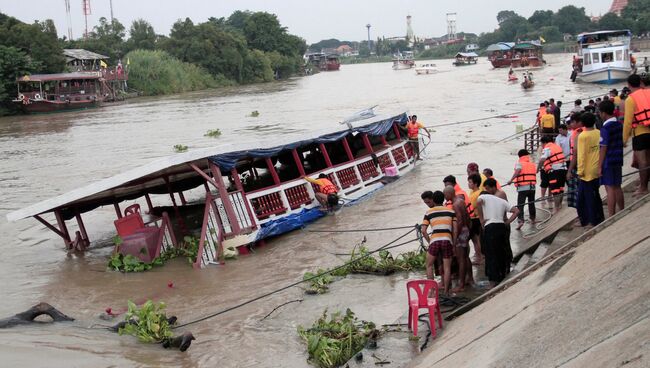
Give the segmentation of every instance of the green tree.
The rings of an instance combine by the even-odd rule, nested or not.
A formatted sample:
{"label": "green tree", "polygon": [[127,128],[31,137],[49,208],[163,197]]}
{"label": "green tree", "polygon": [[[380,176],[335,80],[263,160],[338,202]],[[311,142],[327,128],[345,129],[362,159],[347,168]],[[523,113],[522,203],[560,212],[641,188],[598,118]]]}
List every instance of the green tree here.
{"label": "green tree", "polygon": [[151,24],[145,20],[141,19],[138,19],[133,21],[129,31],[129,38],[125,46],[125,50],[133,50],[137,49],[154,50],[156,47],[157,36]]}
{"label": "green tree", "polygon": [[558,12],[554,14],[553,21],[553,25],[555,25],[559,28],[560,32],[573,35],[590,30],[593,28],[590,18],[586,15],[584,7],[578,8],[572,5],[568,5],[558,10]]}
{"label": "green tree", "polygon": [[554,14],[552,10],[536,10],[531,17],[528,18],[528,21],[533,27],[538,29],[542,27],[551,26],[553,23],[553,18]]}
{"label": "green tree", "polygon": [[17,94],[16,79],[18,77],[32,73],[40,70],[41,66],[38,62],[34,62],[26,53],[17,48],[0,45],[0,115],[6,114],[11,108],[11,99],[15,98]]}
{"label": "green tree", "polygon": [[46,20],[42,22],[36,22],[30,25],[13,18],[0,13],[0,44],[9,47],[14,47],[22,51],[35,63],[39,65],[40,69],[34,71],[41,73],[52,73],[61,72],[65,66],[65,59],[62,53],[62,49],[57,38],[56,28],[51,20]]}
{"label": "green tree", "polygon": [[124,26],[115,18],[111,23],[104,17],[100,17],[98,25],[93,28],[93,31],[89,33],[88,38],[80,41],[70,43],[71,45],[108,56],[114,64],[125,54],[125,45],[124,38],[126,34]]}
{"label": "green tree", "polygon": [[622,13],[622,18],[628,21],[628,24],[636,34],[641,34],[650,31],[650,0],[630,0],[627,6]]}
{"label": "green tree", "polygon": [[500,25],[511,18],[515,17],[519,17],[519,16],[516,12],[509,10],[501,10],[497,15],[497,20],[499,25]]}

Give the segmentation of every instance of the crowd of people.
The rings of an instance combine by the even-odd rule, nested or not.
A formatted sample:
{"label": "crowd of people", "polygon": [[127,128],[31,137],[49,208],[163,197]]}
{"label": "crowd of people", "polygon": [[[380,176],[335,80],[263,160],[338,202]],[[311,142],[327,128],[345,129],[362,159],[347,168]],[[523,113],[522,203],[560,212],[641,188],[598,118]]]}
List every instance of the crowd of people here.
{"label": "crowd of people", "polygon": [[[586,230],[601,223],[605,218],[599,189],[602,184],[606,188],[608,216],[613,215],[625,207],[622,186],[623,149],[631,139],[634,159],[633,166],[638,169],[639,184],[633,196],[647,195],[650,158],[650,90],[638,75],[631,75],[620,95],[615,89],[601,99],[593,100],[583,107],[581,100],[576,100],[573,108],[565,117],[561,113],[561,102],[550,99],[540,105],[537,121],[541,132],[539,159],[535,162],[530,151],[520,149],[512,176],[505,185],[514,184],[517,194],[517,206],[511,206],[506,195],[489,168],[480,173],[478,163],[467,164],[467,185],[469,194],[463,190],[453,175],[445,176],[443,190],[422,192],[421,197],[428,208],[421,225],[422,236],[428,242],[427,277],[433,279],[435,266],[440,267],[444,292],[448,294],[462,291],[474,282],[471,264],[483,264],[491,288],[501,282],[510,271],[513,255],[510,245],[511,223],[517,220],[517,231],[526,223],[524,211],[527,204],[529,220],[533,225],[537,221],[535,203],[541,201],[555,214],[562,208],[565,196],[569,207],[577,209],[579,225]],[[452,288],[452,261],[458,264],[456,275],[458,280],[457,286]],[[541,198],[536,199],[536,186],[541,188]],[[474,257],[470,258],[470,241],[473,245]]]}

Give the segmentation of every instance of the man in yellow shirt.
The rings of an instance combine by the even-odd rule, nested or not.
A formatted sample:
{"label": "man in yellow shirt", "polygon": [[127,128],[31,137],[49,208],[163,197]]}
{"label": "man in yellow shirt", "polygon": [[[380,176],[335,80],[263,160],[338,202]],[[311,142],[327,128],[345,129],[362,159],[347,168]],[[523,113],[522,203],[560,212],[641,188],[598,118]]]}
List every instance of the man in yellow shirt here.
{"label": "man in yellow shirt", "polygon": [[599,191],[600,181],[599,174],[600,132],[594,128],[596,120],[595,115],[591,113],[585,113],[581,115],[581,119],[584,129],[578,137],[577,152],[577,169],[578,181],[577,210],[581,225],[585,227],[592,227],[597,225],[604,220],[603,206]]}
{"label": "man in yellow shirt", "polygon": [[[643,110],[650,109],[650,90],[641,87],[641,79],[639,75],[635,74],[628,77],[628,85],[631,91],[630,95],[625,99],[623,137],[624,146],[631,136],[634,158],[640,170],[639,173],[640,182],[637,191],[633,194],[636,196],[648,194],[648,182],[650,175],[650,169],[647,168],[650,164],[650,121],[643,121]],[[636,118],[634,114],[638,114]]]}
{"label": "man in yellow shirt", "polygon": [[547,107],[546,114],[542,116],[540,121],[540,125],[542,129],[542,133],[545,134],[550,135],[554,137],[555,129],[555,125],[556,123],[554,114],[551,113],[551,109]]}

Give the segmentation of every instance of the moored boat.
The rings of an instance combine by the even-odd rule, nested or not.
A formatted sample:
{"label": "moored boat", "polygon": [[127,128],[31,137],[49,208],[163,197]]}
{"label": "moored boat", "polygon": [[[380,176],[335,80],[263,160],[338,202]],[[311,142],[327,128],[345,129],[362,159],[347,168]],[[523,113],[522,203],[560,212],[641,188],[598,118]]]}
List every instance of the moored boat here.
{"label": "moored boat", "polygon": [[579,45],[578,54],[578,58],[574,58],[572,80],[590,83],[612,84],[625,81],[632,72],[632,68],[630,60],[630,52],[631,32],[628,30],[616,30],[612,31],[603,31],[579,34],[577,40]]}
{"label": "moored boat", "polygon": [[415,64],[414,55],[412,51],[406,51],[404,52],[399,52],[393,57],[393,61],[392,70],[402,70],[414,68]]}
{"label": "moored boat", "polygon": [[99,105],[102,99],[100,83],[102,72],[77,72],[73,73],[27,75],[17,79],[18,91],[17,97],[13,101],[24,113],[41,113],[83,109],[95,107]]}
{"label": "moored boat", "polygon": [[454,60],[453,65],[458,66],[463,66],[467,65],[476,64],[478,59],[478,54],[477,54],[473,52],[458,52],[455,57],[455,62]]}
{"label": "moored boat", "polygon": [[307,55],[307,63],[316,68],[320,71],[338,71],[340,68],[340,62],[338,54],[313,53]]}
{"label": "moored boat", "polygon": [[[34,217],[63,239],[68,248],[86,248],[90,243],[82,218],[83,214],[102,206],[113,206],[118,217],[115,226],[119,233],[118,222],[130,216],[140,219],[134,224],[161,221],[164,229],[171,233],[159,236],[157,241],[163,241],[168,234],[188,235],[191,230],[181,214],[183,208],[198,207],[203,209],[203,222],[193,233],[200,234],[199,256],[194,266],[202,267],[216,261],[223,246],[237,246],[241,253],[247,253],[246,245],[299,228],[325,214],[320,208],[315,196],[317,189],[305,180],[305,176],[316,177],[324,173],[339,189],[340,198],[351,204],[383,186],[385,182],[395,179],[395,172],[402,176],[413,168],[415,152],[400,133],[407,120],[407,113],[379,115],[370,110],[365,110],[341,126],[304,135],[287,136],[277,141],[236,145],[232,144],[202,149],[167,157],[8,214],[7,219],[14,221],[29,217]],[[174,218],[169,218],[152,204],[161,194],[170,195]],[[72,237],[65,223],[76,218],[78,231]],[[57,219],[53,224],[48,221],[48,217]]]}

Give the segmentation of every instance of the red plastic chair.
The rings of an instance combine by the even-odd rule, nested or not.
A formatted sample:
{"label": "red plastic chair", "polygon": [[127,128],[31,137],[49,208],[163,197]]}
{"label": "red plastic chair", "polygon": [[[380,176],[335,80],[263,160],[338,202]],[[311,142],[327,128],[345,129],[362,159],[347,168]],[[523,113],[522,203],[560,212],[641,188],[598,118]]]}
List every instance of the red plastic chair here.
{"label": "red plastic chair", "polygon": [[136,232],[136,231],[145,228],[144,223],[142,217],[139,213],[134,213],[114,221],[115,226],[118,234],[121,238],[123,238]]}
{"label": "red plastic chair", "polygon": [[[426,308],[429,310],[429,318],[432,337],[435,338],[436,334],[436,327],[434,314],[437,314],[440,328],[443,326],[441,312],[439,303],[438,284],[435,280],[422,279],[424,280],[412,280],[407,282],[407,291],[409,307],[408,327],[413,330],[413,335],[417,337],[419,309]],[[432,289],[435,290],[434,297],[432,298],[427,297]],[[412,290],[414,293],[416,298],[412,298]]]}
{"label": "red plastic chair", "polygon": [[133,214],[139,213],[141,212],[140,207],[140,205],[136,203],[125,208],[124,211],[124,215],[127,216]]}

